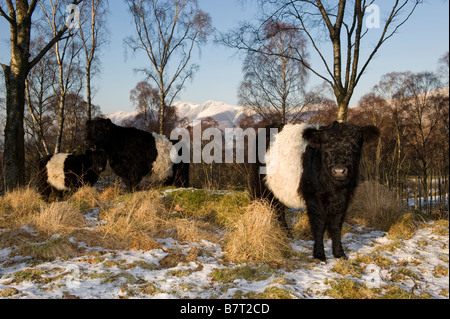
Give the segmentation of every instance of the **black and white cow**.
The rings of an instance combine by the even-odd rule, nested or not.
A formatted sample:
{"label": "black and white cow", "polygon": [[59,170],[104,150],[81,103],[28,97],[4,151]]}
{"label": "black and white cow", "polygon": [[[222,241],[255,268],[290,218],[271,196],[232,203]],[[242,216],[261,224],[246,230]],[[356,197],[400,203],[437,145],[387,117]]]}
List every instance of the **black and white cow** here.
{"label": "black and white cow", "polygon": [[[314,247],[314,258],[326,261],[323,242],[324,233],[327,229],[332,239],[333,255],[337,258],[347,258],[341,243],[341,231],[350,199],[354,192],[358,182],[358,171],[363,145],[378,138],[380,134],[379,129],[373,126],[360,127],[349,123],[340,123],[336,122],[328,126],[319,126],[304,124],[281,126],[272,144],[268,147],[265,158],[265,165],[266,174],[261,174],[260,170],[264,165],[260,163],[251,166],[250,173],[250,193],[255,198],[265,198],[272,202],[279,215],[279,219],[283,226],[287,228],[284,212],[285,206],[296,209],[306,208],[309,218],[315,242]],[[265,141],[269,141],[269,130]]]}
{"label": "black and white cow", "polygon": [[182,187],[188,186],[189,180],[189,163],[184,163],[176,164],[178,155],[173,147],[173,143],[165,137],[160,135],[150,133],[130,127],[123,127],[113,124],[110,119],[97,118],[86,123],[85,141],[87,148],[100,149],[105,149],[111,167],[117,176],[122,178],[129,191],[133,191],[137,187],[144,184],[151,184],[158,183],[170,184]]}
{"label": "black and white cow", "polygon": [[59,199],[63,192],[75,190],[85,185],[93,186],[98,180],[100,175],[105,169],[107,162],[106,154],[103,150],[93,151],[88,150],[85,154],[78,155],[63,153],[51,155],[41,159],[38,163],[38,188],[41,194],[48,200],[53,190]]}

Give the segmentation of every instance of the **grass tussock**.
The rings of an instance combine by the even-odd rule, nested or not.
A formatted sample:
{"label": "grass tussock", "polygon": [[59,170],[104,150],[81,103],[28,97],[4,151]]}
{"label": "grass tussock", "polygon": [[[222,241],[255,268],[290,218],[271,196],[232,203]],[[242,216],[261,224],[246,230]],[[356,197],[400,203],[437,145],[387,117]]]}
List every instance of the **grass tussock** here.
{"label": "grass tussock", "polygon": [[294,237],[294,238],[306,240],[313,240],[313,236],[309,220],[309,218],[306,212],[302,212],[304,213],[296,213],[296,220],[293,226],[292,233]]}
{"label": "grass tussock", "polygon": [[225,248],[229,260],[236,262],[281,262],[291,251],[288,239],[284,230],[280,227],[279,223],[275,217],[275,213],[267,203],[256,201],[245,209],[244,214],[233,223],[226,237]]}
{"label": "grass tussock", "polygon": [[121,185],[118,181],[112,185],[104,187],[100,193],[99,200],[104,203],[112,202],[114,201],[121,196],[125,195],[126,194],[126,190]]}
{"label": "grass tussock", "polygon": [[51,236],[57,234],[67,234],[72,232],[77,229],[82,228],[87,226],[85,219],[80,211],[68,202],[55,202],[44,208],[38,215],[34,216],[30,222],[30,225],[39,232]]}
{"label": "grass tussock", "polygon": [[58,258],[64,259],[65,260],[76,257],[78,253],[77,246],[64,237],[58,236],[54,236],[47,241],[43,243],[30,243],[19,246],[18,250],[18,254],[25,256],[32,256],[34,260],[48,261],[52,261]]}
{"label": "grass tussock", "polygon": [[91,209],[95,207],[101,206],[101,192],[97,188],[88,186],[84,186],[76,191],[68,200],[71,203],[78,209],[83,211]]}
{"label": "grass tussock", "polygon": [[42,206],[47,205],[38,193],[33,189],[28,187],[26,188],[20,189],[5,193],[3,196],[0,196],[0,227],[11,227],[18,226],[20,227],[26,224],[31,217],[39,213]]}
{"label": "grass tussock", "polygon": [[100,217],[104,223],[99,226],[98,231],[105,242],[103,243],[106,247],[119,249],[132,248],[139,249],[145,246],[152,246],[153,242],[149,236],[150,234],[155,233],[162,227],[164,220],[164,206],[161,202],[157,193],[153,192],[142,192],[131,194],[122,204],[114,206],[108,210],[102,212]]}
{"label": "grass tussock", "polygon": [[402,209],[401,204],[393,192],[386,187],[375,182],[369,181],[371,182],[365,182],[359,185],[355,193],[354,198],[348,210],[349,217],[366,226],[374,228],[383,231],[389,232],[394,225],[401,223],[405,215]]}
{"label": "grass tussock", "polygon": [[165,205],[158,191],[146,191],[122,196],[122,203],[104,211],[100,216],[105,223],[99,226],[99,231],[103,239],[107,242],[107,246],[111,247],[137,249],[151,249],[158,248],[161,246],[151,238],[155,237],[172,237],[177,240],[188,241],[199,241],[203,239],[214,240],[208,231],[209,226],[205,223],[193,219],[181,218],[173,218],[167,213]]}

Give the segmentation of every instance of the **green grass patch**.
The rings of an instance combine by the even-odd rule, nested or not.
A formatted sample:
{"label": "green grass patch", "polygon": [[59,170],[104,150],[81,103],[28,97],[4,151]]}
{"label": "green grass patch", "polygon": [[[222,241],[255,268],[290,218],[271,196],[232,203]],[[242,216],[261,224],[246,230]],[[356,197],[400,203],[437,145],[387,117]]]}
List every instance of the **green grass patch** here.
{"label": "green grass patch", "polygon": [[239,290],[233,295],[233,299],[264,299],[268,300],[273,299],[293,299],[293,296],[290,290],[274,286],[267,288],[264,292],[260,293],[248,292],[250,293],[243,294],[243,292]]}
{"label": "green grass patch", "polygon": [[64,260],[67,260],[76,256],[78,252],[77,251],[77,247],[67,239],[62,237],[51,237],[47,242],[40,244],[26,244],[21,246],[18,251],[18,255],[29,256],[33,256],[33,259],[47,262],[48,261],[53,261],[57,258],[60,258]]}
{"label": "green grass patch", "polygon": [[344,275],[349,275],[357,278],[361,278],[363,273],[364,273],[365,267],[360,265],[358,261],[356,260],[345,260],[339,259],[335,264],[332,269],[332,271],[340,274],[346,276]]}
{"label": "green grass patch", "polygon": [[244,266],[236,268],[219,269],[215,269],[209,276],[215,281],[225,283],[231,283],[238,279],[244,279],[248,281],[260,281],[265,280],[271,277],[276,271],[276,270],[269,265],[263,265],[259,267]]}
{"label": "green grass patch", "polygon": [[422,292],[418,295],[410,291],[409,291],[402,289],[396,285],[390,285],[386,287],[383,287],[385,290],[384,294],[379,298],[384,299],[433,299],[431,295],[430,294],[426,292]]}
{"label": "green grass patch", "polygon": [[220,225],[226,225],[230,220],[243,213],[242,209],[250,204],[250,199],[247,193],[242,191],[235,191],[223,193],[219,193],[214,191],[197,189],[181,189],[167,193],[165,197],[166,199],[166,203],[170,206],[171,210],[175,212],[182,217],[201,217],[210,222]]}
{"label": "green grass patch", "polygon": [[340,279],[336,281],[329,282],[331,286],[331,288],[325,291],[324,295],[337,299],[371,299],[378,298],[374,290],[369,288],[365,284],[360,284],[350,279],[346,278],[344,279]]}

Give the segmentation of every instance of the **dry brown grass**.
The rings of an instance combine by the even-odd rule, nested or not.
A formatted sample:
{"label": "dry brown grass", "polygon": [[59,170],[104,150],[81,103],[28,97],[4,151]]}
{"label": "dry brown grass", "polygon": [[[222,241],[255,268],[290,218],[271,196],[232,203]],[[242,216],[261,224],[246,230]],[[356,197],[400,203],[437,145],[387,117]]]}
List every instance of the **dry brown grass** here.
{"label": "dry brown grass", "polygon": [[140,192],[132,195],[123,203],[103,212],[101,217],[105,223],[99,226],[99,232],[106,238],[114,238],[121,242],[126,242],[130,243],[134,241],[137,234],[147,234],[156,232],[160,229],[163,222],[164,206],[159,199],[159,195],[155,192]]}
{"label": "dry brown grass", "polygon": [[120,183],[116,182],[116,183],[110,186],[105,187],[101,193],[99,199],[101,202],[105,202],[105,203],[114,201],[115,200],[126,193],[125,189],[122,187]]}
{"label": "dry brown grass", "polygon": [[[172,237],[177,240],[184,241],[218,240],[214,235],[216,229],[210,224],[195,217],[177,216],[169,214],[159,192],[155,190],[130,194],[125,194],[121,187],[113,186],[101,191],[93,187],[83,187],[67,199],[67,201],[50,203],[43,201],[38,193],[30,187],[8,193],[0,197],[0,229],[4,230],[0,236],[0,247],[15,245],[17,247],[25,247],[36,242],[44,242],[56,234],[65,238],[74,237],[78,241],[83,241],[89,246],[101,246],[107,249],[149,250],[162,247],[152,238]],[[89,227],[82,213],[95,208],[99,209],[102,223],[96,228]],[[22,226],[27,226],[37,234],[32,235],[26,231],[22,230]],[[19,233],[22,240],[17,239]]]}
{"label": "dry brown grass", "polygon": [[24,256],[33,256],[34,260],[48,261],[52,261],[57,258],[68,259],[78,256],[78,250],[77,246],[66,238],[58,236],[54,236],[47,241],[43,243],[29,243],[23,244],[18,247],[17,253]]}
{"label": "dry brown grass", "polygon": [[394,193],[384,186],[371,181],[359,184],[353,200],[348,210],[349,217],[362,224],[369,227],[388,232],[391,228],[394,225],[402,220],[404,213],[402,209],[401,204],[396,197]]}
{"label": "dry brown grass", "polygon": [[42,207],[46,205],[46,202],[42,200],[41,196],[33,189],[28,187],[5,193],[3,196],[0,196],[0,227],[20,227],[25,225],[31,218],[39,213]]}
{"label": "dry brown grass", "polygon": [[163,232],[164,237],[172,237],[178,240],[185,241],[189,241],[198,242],[202,240],[207,240],[213,242],[217,242],[218,238],[214,234],[215,230],[213,226],[206,222],[186,218],[180,219],[172,219],[166,220],[164,234]]}
{"label": "dry brown grass", "polygon": [[226,237],[225,248],[228,254],[228,259],[235,262],[247,262],[251,261],[262,262],[280,262],[289,255],[291,250],[288,239],[285,232],[280,226],[270,205],[265,202],[255,201],[245,209],[245,213],[233,223]]}
{"label": "dry brown grass", "polygon": [[30,223],[33,228],[39,232],[51,236],[56,234],[60,234],[62,235],[70,233],[77,229],[88,226],[81,212],[68,202],[56,202],[43,209],[39,215],[34,216]]}
{"label": "dry brown grass", "polygon": [[74,206],[81,210],[87,210],[92,208],[101,206],[101,192],[97,188],[88,186],[84,186],[79,189],[73,194],[67,200],[75,205]]}
{"label": "dry brown grass", "polygon": [[296,213],[296,220],[293,226],[292,233],[294,237],[298,239],[309,240],[313,240],[312,230],[310,225],[309,218],[306,212],[302,212],[304,213]]}
{"label": "dry brown grass", "polygon": [[184,218],[172,218],[167,212],[163,201],[158,191],[146,191],[127,195],[123,198],[124,202],[102,213],[102,219],[106,222],[99,227],[98,231],[104,240],[104,245],[111,247],[117,247],[135,249],[154,249],[159,245],[151,238],[156,237],[172,237],[177,240],[186,241],[199,241],[203,239],[213,240],[213,236],[209,232],[210,229],[208,224],[197,220]]}

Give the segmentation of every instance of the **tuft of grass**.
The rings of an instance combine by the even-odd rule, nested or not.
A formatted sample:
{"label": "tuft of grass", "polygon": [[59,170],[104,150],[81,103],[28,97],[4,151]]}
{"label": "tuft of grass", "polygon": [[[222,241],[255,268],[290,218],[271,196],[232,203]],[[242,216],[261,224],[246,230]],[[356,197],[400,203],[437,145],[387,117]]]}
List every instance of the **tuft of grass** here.
{"label": "tuft of grass", "polygon": [[304,213],[297,214],[297,217],[294,225],[292,231],[293,236],[298,239],[308,240],[312,240],[313,238],[312,232],[307,212],[302,212]]}
{"label": "tuft of grass", "polygon": [[351,275],[352,277],[361,278],[363,273],[364,273],[365,267],[360,265],[358,261],[345,260],[339,259],[335,264],[332,269],[332,271],[340,274],[345,276],[346,275]]}
{"label": "tuft of grass", "polygon": [[243,292],[239,291],[233,296],[233,299],[265,299],[284,300],[293,299],[293,295],[292,295],[291,291],[290,291],[286,289],[274,286],[267,288],[264,292],[256,294],[257,293],[251,292],[246,294],[242,294],[242,293]]}
{"label": "tuft of grass", "polygon": [[163,229],[161,229],[160,234],[166,237],[172,237],[178,240],[185,241],[199,242],[204,239],[213,242],[217,242],[217,238],[213,234],[214,229],[209,223],[193,219],[181,218],[183,219],[174,218],[166,220]]}
{"label": "tuft of grass", "polygon": [[391,227],[401,221],[404,215],[401,205],[394,193],[384,186],[372,181],[361,183],[357,188],[352,202],[349,207],[348,213],[350,217],[356,220],[363,225],[387,232],[391,229]]}
{"label": "tuft of grass", "polygon": [[0,197],[0,227],[21,227],[27,224],[30,219],[31,218],[39,213],[42,207],[46,205],[46,204],[37,191],[32,188],[28,187],[26,188],[19,189],[6,193]]}
{"label": "tuft of grass", "polygon": [[119,197],[125,194],[126,190],[122,187],[120,183],[117,182],[113,184],[113,185],[105,187],[104,188],[101,193],[99,199],[102,202],[112,202]]}
{"label": "tuft of grass", "polygon": [[420,292],[420,294],[419,295],[414,293],[415,292],[405,290],[401,288],[397,285],[389,285],[386,287],[382,287],[386,290],[385,291],[382,297],[384,299],[433,299],[431,295],[429,293],[425,292]]}
{"label": "tuft of grass", "polygon": [[119,205],[115,206],[108,210],[103,211],[101,217],[105,223],[102,224],[97,228],[104,240],[103,244],[110,248],[123,249],[133,247],[137,248],[136,242],[145,242],[150,234],[158,231],[163,223],[164,206],[159,199],[159,195],[155,192],[141,192],[128,195],[126,201]]}
{"label": "tuft of grass", "polygon": [[135,250],[160,248],[161,246],[151,238],[156,236],[161,237],[172,237],[178,240],[187,241],[214,240],[213,236],[210,232],[210,227],[207,223],[190,218],[181,218],[173,217],[168,214],[164,203],[158,191],[145,191],[132,194],[121,195],[117,200],[120,203],[109,209],[102,211],[101,217],[105,223],[99,226],[99,231],[103,239],[103,244],[111,248],[124,249],[126,248]]}
{"label": "tuft of grass", "polygon": [[46,242],[38,244],[26,244],[21,246],[18,250],[18,254],[26,256],[32,256],[34,260],[38,260],[46,262],[49,261],[53,261],[58,258],[66,260],[77,256],[78,253],[76,245],[64,238],[59,236],[55,236]]}
{"label": "tuft of grass", "polygon": [[361,285],[354,281],[348,278],[340,279],[339,280],[330,282],[331,288],[325,291],[325,295],[337,299],[371,299],[378,298],[374,291],[363,284]]}
{"label": "tuft of grass", "polygon": [[283,259],[291,254],[291,248],[289,244],[289,239],[276,218],[273,210],[267,202],[255,201],[251,205],[244,209],[244,214],[237,219],[229,228],[225,242],[225,249],[228,259],[235,262],[247,262],[251,261],[260,262],[282,262]]}
{"label": "tuft of grass", "polygon": [[433,228],[433,234],[439,235],[442,236],[449,236],[449,220],[437,220],[439,221],[435,221],[432,226]]}
{"label": "tuft of grass", "polygon": [[441,265],[439,265],[435,267],[433,271],[433,276],[437,278],[440,278],[444,276],[448,276],[449,272],[449,268]]}
{"label": "tuft of grass", "polygon": [[271,277],[275,271],[273,268],[268,265],[264,265],[260,267],[243,266],[235,268],[215,269],[209,276],[215,281],[223,283],[231,283],[239,279],[244,279],[248,281],[260,281],[265,280]]}
{"label": "tuft of grass", "polygon": [[409,239],[421,225],[421,222],[416,214],[410,212],[402,215],[397,221],[397,222],[392,225],[389,230],[389,235],[393,236],[394,238],[398,238]]}
{"label": "tuft of grass", "polygon": [[88,186],[84,186],[76,191],[69,199],[68,201],[74,205],[78,209],[82,211],[86,211],[91,209],[97,207],[101,206],[101,194],[97,188]]}
{"label": "tuft of grass", "polygon": [[57,234],[67,234],[77,229],[88,226],[81,212],[68,202],[55,202],[48,206],[38,215],[34,216],[30,222],[31,226],[39,232],[43,233],[50,236]]}

